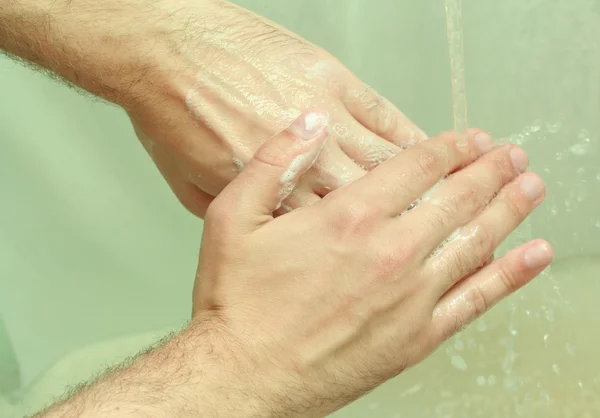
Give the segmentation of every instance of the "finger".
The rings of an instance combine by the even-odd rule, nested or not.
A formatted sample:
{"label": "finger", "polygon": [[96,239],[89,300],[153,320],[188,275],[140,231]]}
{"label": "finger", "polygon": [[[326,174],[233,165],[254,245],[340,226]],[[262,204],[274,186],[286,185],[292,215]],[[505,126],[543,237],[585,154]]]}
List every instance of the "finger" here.
{"label": "finger", "polygon": [[321,197],[308,188],[304,188],[299,186],[283,201],[280,208],[275,211],[275,216],[280,216],[291,211],[301,207],[309,206],[318,202],[321,200]]}
{"label": "finger", "polygon": [[343,100],[344,104],[353,117],[368,130],[381,137],[403,148],[407,148],[427,139],[427,135],[412,122],[390,102],[377,93],[372,87],[366,85],[362,88],[357,90],[347,90]]}
{"label": "finger", "polygon": [[177,186],[171,185],[172,189],[181,203],[188,211],[202,219],[204,219],[207,210],[214,198],[213,196],[199,189],[194,183],[183,182]]}
{"label": "finger", "polygon": [[352,119],[345,122],[337,124],[331,127],[332,134],[336,137],[342,151],[358,165],[365,170],[369,171],[401,152],[402,148],[374,134],[356,121]]}
{"label": "finger", "polygon": [[486,267],[492,263],[495,259],[495,255],[493,253],[484,263],[473,270],[473,271],[462,278],[454,285],[458,286],[461,282],[466,280]]}
{"label": "finger", "polygon": [[434,335],[441,341],[451,336],[457,332],[487,311],[497,303],[529,282],[549,266],[553,258],[553,252],[551,247],[546,241],[536,240],[514,249],[482,270],[461,282],[446,293],[438,302],[434,310],[432,321]]}
{"label": "finger", "polygon": [[438,277],[437,283],[442,294],[460,279],[474,270],[477,266],[481,265],[508,236],[543,200],[545,196],[545,188],[541,179],[535,173],[525,173],[501,190],[498,195],[481,214],[457,233],[457,237],[451,241],[434,256],[426,261],[425,268]]}
{"label": "finger", "polygon": [[357,180],[365,175],[366,171],[360,167],[348,157],[334,141],[328,141],[320,155],[319,159],[314,165],[317,175],[313,191],[321,197],[327,195],[330,191],[338,189],[347,185]]}
{"label": "finger", "polygon": [[482,211],[504,186],[526,170],[528,165],[528,160],[524,151],[516,146],[505,146],[491,151],[463,169],[454,173],[440,183],[426,198],[422,199],[414,209],[403,215],[405,221],[398,227],[404,230],[408,228],[415,231],[415,239],[419,244],[423,257],[427,256],[461,227],[472,221],[475,216]]}
{"label": "finger", "polygon": [[209,213],[213,211],[217,213],[224,210],[231,215],[232,224],[243,230],[252,230],[271,219],[274,211],[279,208],[282,202],[292,191],[301,177],[313,164],[321,152],[328,134],[328,115],[318,111],[312,111],[303,114],[286,129],[269,140],[260,148],[242,172],[221,192],[208,209]]}
{"label": "finger", "polygon": [[368,204],[377,203],[375,210],[385,216],[395,217],[405,210],[416,200],[435,185],[441,178],[470,163],[492,148],[492,138],[487,134],[478,130],[470,130],[466,139],[457,144],[458,136],[454,132],[449,132],[419,144],[399,154],[372,170],[369,174],[350,185],[342,193],[338,194],[340,199],[348,199],[361,204]]}

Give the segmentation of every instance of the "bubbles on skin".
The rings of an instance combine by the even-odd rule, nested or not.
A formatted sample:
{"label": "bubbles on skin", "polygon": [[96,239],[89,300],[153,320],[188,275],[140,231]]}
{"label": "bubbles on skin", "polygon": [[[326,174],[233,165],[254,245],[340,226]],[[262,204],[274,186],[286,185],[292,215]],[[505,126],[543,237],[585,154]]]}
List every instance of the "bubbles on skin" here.
{"label": "bubbles on skin", "polygon": [[390,129],[392,122],[393,109],[391,104],[370,86],[366,85],[360,90],[349,90],[348,95],[350,100],[358,104],[368,112],[369,110],[378,109],[381,116],[378,117],[378,125],[377,129],[381,132],[386,132]]}
{"label": "bubbles on skin", "polygon": [[186,106],[192,117],[197,120],[204,124],[207,124],[207,127],[209,127],[208,122],[204,116],[202,102],[199,91],[198,86],[194,86],[193,88],[189,90],[186,96],[185,101]]}
{"label": "bubbles on skin", "polygon": [[327,60],[321,60],[306,69],[306,74],[309,79],[315,79],[322,82],[326,82],[332,79],[336,71],[337,65],[333,61]]}
{"label": "bubbles on skin", "polygon": [[434,249],[434,251],[430,254],[428,258],[429,260],[436,257],[437,256],[451,243],[455,241],[460,238],[464,239],[461,234],[461,230],[459,229],[455,231]]}
{"label": "bubbles on skin", "polygon": [[244,162],[239,159],[234,157],[231,161],[235,164],[236,168],[234,168],[234,172],[236,169],[238,173],[242,172],[244,168]]}
{"label": "bubbles on skin", "polygon": [[375,167],[395,156],[397,154],[393,150],[385,146],[380,144],[376,144],[368,148],[368,149],[364,157],[365,160],[370,163],[370,167]]}
{"label": "bubbles on skin", "polygon": [[[326,93],[327,87],[326,80],[339,79],[334,74],[339,65],[332,61],[320,61],[307,68],[302,62],[294,64],[294,69],[266,62],[268,58],[253,60],[249,71],[242,72],[235,69],[231,62],[238,63],[241,69],[249,66],[243,51],[237,51],[232,45],[226,55],[214,65],[201,68],[196,78],[196,82],[188,92],[185,101],[191,117],[214,132],[218,137],[225,138],[235,157],[242,155],[253,155],[254,145],[259,145],[276,132],[284,129],[301,114],[300,109],[315,107],[329,111],[332,105]],[[341,187],[353,179],[352,170],[326,164],[330,167],[315,167],[337,184],[330,184],[334,187]],[[348,127],[338,124],[332,130],[341,136],[349,135],[350,131]],[[248,137],[259,137],[258,144],[248,144]],[[241,118],[255,122],[240,124],[235,122]],[[368,158],[383,159],[373,154]],[[255,134],[264,131],[264,138]],[[212,39],[217,43],[223,40]]]}
{"label": "bubbles on skin", "polygon": [[338,123],[333,126],[332,130],[333,132],[338,138],[343,139],[347,138],[347,137],[349,133],[349,128],[345,125]]}
{"label": "bubbles on skin", "polygon": [[305,116],[305,130],[309,131],[313,130],[315,126],[320,125],[328,125],[329,118],[329,114],[322,115],[324,114],[315,113],[311,112]]}
{"label": "bubbles on skin", "polygon": [[[324,147],[328,140],[324,138],[319,147],[315,149],[311,149],[303,154],[296,156],[290,163],[280,178],[280,183],[283,185],[279,192],[280,201],[276,209],[281,208],[284,200],[294,191],[296,181],[303,171],[314,165]],[[312,131],[317,126],[322,126],[321,130],[317,134],[317,136],[322,134],[323,130],[327,129],[329,122],[329,114],[308,113],[305,117],[304,122],[304,126],[307,131]]]}
{"label": "bubbles on skin", "polygon": [[302,169],[306,166],[305,161],[308,155],[304,154],[294,158],[286,170],[280,178],[280,182],[284,185],[288,184],[297,177]]}
{"label": "bubbles on skin", "polygon": [[401,212],[400,216],[404,215],[404,214],[418,206],[421,202],[425,202],[431,200],[432,195],[440,186],[443,183],[444,179],[442,179],[431,188],[418,199],[414,202],[406,209],[402,212]]}
{"label": "bubbles on skin", "polygon": [[372,169],[391,158],[397,154],[387,143],[380,143],[381,139],[373,135],[359,137],[356,142],[358,143],[362,155],[364,168],[368,170]]}
{"label": "bubbles on skin", "polygon": [[346,167],[342,165],[335,165],[335,167],[326,165],[321,161],[317,161],[315,167],[320,173],[322,177],[328,178],[332,180],[334,179],[338,182],[335,185],[336,188],[340,188],[345,186],[349,184],[353,179],[353,175],[351,171]]}

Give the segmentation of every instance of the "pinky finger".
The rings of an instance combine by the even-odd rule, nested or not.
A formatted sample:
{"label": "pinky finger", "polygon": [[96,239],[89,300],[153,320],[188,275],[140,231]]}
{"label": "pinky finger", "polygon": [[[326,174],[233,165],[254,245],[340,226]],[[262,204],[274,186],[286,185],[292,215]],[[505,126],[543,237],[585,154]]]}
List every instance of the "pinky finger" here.
{"label": "pinky finger", "polygon": [[551,247],[545,240],[535,240],[514,249],[474,274],[458,283],[445,294],[438,302],[434,310],[432,321],[434,335],[441,340],[447,339],[490,309],[496,304],[528,283],[550,265],[553,259],[553,252]]}

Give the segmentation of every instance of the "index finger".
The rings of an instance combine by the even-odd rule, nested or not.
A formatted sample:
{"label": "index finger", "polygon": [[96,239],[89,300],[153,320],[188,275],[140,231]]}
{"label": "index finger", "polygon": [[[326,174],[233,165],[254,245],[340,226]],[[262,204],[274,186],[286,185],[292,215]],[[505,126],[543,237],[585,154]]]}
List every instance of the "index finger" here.
{"label": "index finger", "polygon": [[394,217],[400,214],[447,175],[471,163],[493,148],[493,141],[490,135],[484,131],[472,129],[467,132],[466,140],[454,132],[447,132],[404,151],[380,165],[363,177],[338,192],[332,193],[342,199],[361,200],[366,204],[377,206],[375,210],[384,215]]}

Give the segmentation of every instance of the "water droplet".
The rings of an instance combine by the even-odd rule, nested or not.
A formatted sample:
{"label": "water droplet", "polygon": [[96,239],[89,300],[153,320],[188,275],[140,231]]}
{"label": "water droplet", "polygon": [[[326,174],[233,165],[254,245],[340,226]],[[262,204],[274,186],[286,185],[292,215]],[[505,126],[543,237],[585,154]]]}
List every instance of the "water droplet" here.
{"label": "water droplet", "polygon": [[560,374],[560,369],[558,365],[557,364],[553,364],[552,367],[552,369],[557,375]]}
{"label": "water droplet", "polygon": [[558,123],[547,123],[546,127],[547,127],[548,132],[553,134],[558,132],[558,131],[560,128],[560,124]]}
{"label": "water droplet", "polygon": [[483,386],[486,385],[487,381],[485,377],[483,376],[478,376],[476,379],[476,381],[479,386]]}
{"label": "water droplet", "polygon": [[589,147],[588,144],[583,143],[585,144],[576,144],[570,147],[570,151],[573,155],[580,156],[585,155],[588,151]]}
{"label": "water droplet", "polygon": [[441,397],[445,399],[448,399],[453,397],[452,394],[452,392],[445,390],[441,392]]}
{"label": "water droplet", "polygon": [[467,370],[468,366],[466,362],[462,356],[456,355],[451,358],[451,363],[454,368],[458,370],[464,371]]}
{"label": "water droplet", "polygon": [[462,351],[465,347],[465,345],[463,341],[461,340],[456,340],[455,343],[454,347],[456,351]]}
{"label": "water droplet", "polygon": [[550,400],[549,394],[545,391],[542,391],[541,394],[540,394],[545,403],[548,404]]}
{"label": "water droplet", "polygon": [[488,385],[493,386],[496,384],[496,380],[497,380],[495,375],[490,375],[487,380],[488,381]]}

